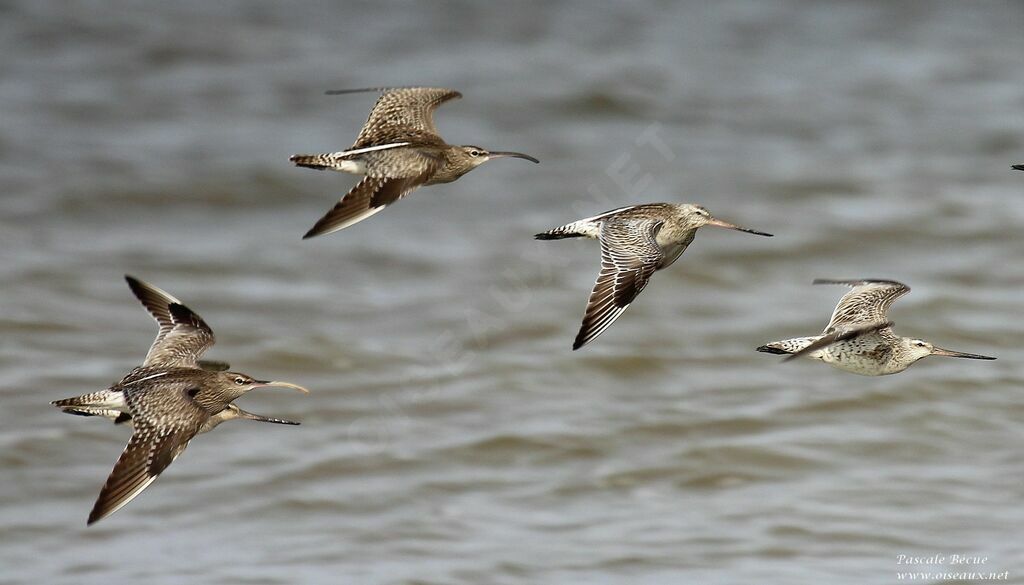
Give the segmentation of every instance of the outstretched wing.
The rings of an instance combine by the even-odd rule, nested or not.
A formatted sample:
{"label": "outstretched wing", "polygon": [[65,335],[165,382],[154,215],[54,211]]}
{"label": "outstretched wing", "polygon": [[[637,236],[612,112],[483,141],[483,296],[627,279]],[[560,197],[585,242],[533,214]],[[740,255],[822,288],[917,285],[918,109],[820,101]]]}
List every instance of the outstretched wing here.
{"label": "outstretched wing", "polygon": [[186,307],[176,298],[161,289],[130,276],[125,277],[132,291],[158,323],[159,331],[143,363],[143,367],[197,367],[197,360],[215,341],[213,332],[200,316]]}
{"label": "outstretched wing", "polygon": [[302,237],[306,239],[340,230],[359,222],[379,212],[389,205],[416,189],[426,181],[436,172],[438,162],[434,162],[423,174],[418,176],[397,178],[366,176],[355,186]]}
{"label": "outstretched wing", "polygon": [[887,321],[887,311],[895,300],[910,291],[910,287],[897,281],[876,279],[844,280],[815,279],[812,284],[840,284],[854,287],[840,299],[827,326],[822,333],[827,335],[836,330],[841,330],[863,325],[871,325]]}
{"label": "outstretched wing", "polygon": [[652,275],[664,259],[663,252],[654,239],[664,222],[653,220],[626,220],[610,218],[602,222],[600,234],[601,248],[601,268],[588,302],[582,324],[573,346],[574,350],[581,348],[604,332],[621,314],[644,288]]}
{"label": "outstretched wing", "polygon": [[159,399],[154,399],[152,392],[140,393],[147,402],[144,406],[129,398],[135,410],[132,422],[134,426],[133,434],[103,487],[88,518],[88,524],[92,524],[115,512],[135,498],[153,482],[187,446],[209,416],[207,412],[198,406],[188,395],[185,389],[171,389],[164,387],[155,387],[153,391],[160,392]]}
{"label": "outstretched wing", "polygon": [[[408,87],[406,88],[385,88],[372,110],[366,122],[353,145],[353,149],[366,147],[387,142],[412,139],[418,142],[434,138],[439,139],[438,132],[434,124],[433,115],[438,106],[450,100],[460,98],[462,94],[452,89],[420,87]],[[327,93],[336,94],[351,93],[368,90],[340,90]]]}

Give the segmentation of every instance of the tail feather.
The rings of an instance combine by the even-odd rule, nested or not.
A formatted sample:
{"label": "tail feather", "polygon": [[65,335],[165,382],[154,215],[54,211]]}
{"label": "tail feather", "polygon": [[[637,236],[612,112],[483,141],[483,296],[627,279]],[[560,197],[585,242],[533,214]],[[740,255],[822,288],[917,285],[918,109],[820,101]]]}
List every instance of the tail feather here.
{"label": "tail feather", "polygon": [[322,170],[332,169],[335,165],[331,154],[313,154],[309,155],[293,155],[288,159],[297,166]]}
{"label": "tail feather", "polygon": [[60,400],[52,401],[51,404],[64,409],[70,407],[85,407],[91,410],[98,409],[116,409],[124,407],[124,397],[122,393],[113,391],[108,389],[102,391],[85,394],[75,397]]}
{"label": "tail feather", "polygon": [[90,417],[95,417],[97,416],[106,418],[114,422],[114,424],[122,424],[133,419],[130,414],[114,409],[103,409],[84,406],[82,407],[62,407],[62,412],[74,415]]}
{"label": "tail feather", "polygon": [[583,237],[583,234],[573,233],[564,233],[553,230],[552,231],[539,233],[534,236],[536,240],[556,240],[570,238]]}
{"label": "tail feather", "polygon": [[535,235],[535,239],[542,240],[552,240],[581,237],[598,238],[600,231],[600,224],[589,220],[579,220]]}
{"label": "tail feather", "polygon": [[822,336],[811,336],[809,337],[802,337],[770,342],[766,344],[756,348],[757,351],[765,353],[780,355],[793,354],[809,346]]}

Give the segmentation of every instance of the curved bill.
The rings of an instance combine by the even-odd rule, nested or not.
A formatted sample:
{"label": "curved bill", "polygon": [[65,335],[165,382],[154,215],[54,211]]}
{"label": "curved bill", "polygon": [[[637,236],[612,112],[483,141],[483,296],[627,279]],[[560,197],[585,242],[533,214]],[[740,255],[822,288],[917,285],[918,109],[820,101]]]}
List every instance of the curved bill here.
{"label": "curved bill", "polygon": [[984,355],[961,352],[934,347],[931,355],[971,359],[988,360],[994,360],[998,358],[994,357]]}
{"label": "curved bill", "polygon": [[716,218],[713,218],[707,221],[707,225],[709,225],[731,229],[744,232],[762,236],[773,237],[773,234],[742,227]]}
{"label": "curved bill", "polygon": [[522,153],[510,151],[491,151],[489,154],[489,158],[502,158],[506,157],[519,158],[539,164],[539,160],[529,155]]}
{"label": "curved bill", "polygon": [[258,380],[254,382],[256,387],[278,387],[295,389],[305,394],[309,394],[309,390],[301,386],[287,382],[281,381],[260,381]]}

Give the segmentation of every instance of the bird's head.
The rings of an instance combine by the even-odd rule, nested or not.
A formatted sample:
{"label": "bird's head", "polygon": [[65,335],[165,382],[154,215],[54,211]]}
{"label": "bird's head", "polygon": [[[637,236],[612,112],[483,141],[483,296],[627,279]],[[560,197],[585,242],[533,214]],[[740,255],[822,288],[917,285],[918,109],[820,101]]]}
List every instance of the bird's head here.
{"label": "bird's head", "polygon": [[914,362],[931,355],[971,359],[990,360],[994,360],[997,358],[982,355],[949,350],[942,348],[936,346],[930,342],[919,339],[903,338],[904,351],[907,356]]}
{"label": "bird's head", "polygon": [[539,164],[539,160],[523,153],[508,151],[489,151],[478,146],[470,145],[463,145],[456,148],[460,155],[458,158],[465,167],[465,173],[488,161],[499,158],[519,158]]}
{"label": "bird's head", "polygon": [[726,228],[768,237],[773,236],[771,234],[743,227],[718,219],[711,215],[709,211],[702,206],[693,204],[682,204],[677,206],[685,222],[693,229],[699,228],[705,226],[712,226]]}
{"label": "bird's head", "polygon": [[259,380],[245,374],[234,372],[227,371],[218,373],[221,379],[222,386],[227,388],[226,394],[232,397],[232,400],[254,389],[262,387],[277,387],[294,389],[303,393],[310,393],[307,389],[298,385],[282,381],[273,381]]}

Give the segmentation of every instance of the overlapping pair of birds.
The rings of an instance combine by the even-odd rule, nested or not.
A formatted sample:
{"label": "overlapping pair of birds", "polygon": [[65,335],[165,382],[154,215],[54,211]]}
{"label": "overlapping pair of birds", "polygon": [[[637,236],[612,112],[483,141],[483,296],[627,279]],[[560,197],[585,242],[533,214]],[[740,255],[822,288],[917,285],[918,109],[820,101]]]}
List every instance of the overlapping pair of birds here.
{"label": "overlapping pair of birds", "polygon": [[[228,365],[199,359],[214,342],[213,332],[203,319],[165,291],[129,276],[128,285],[159,325],[159,332],[142,365],[105,390],[53,402],[66,413],[102,417],[134,426],[132,436],[103,487],[89,517],[89,525],[117,511],[144,490],[183,451],[191,439],[231,418],[295,425],[300,423],[248,413],[232,402],[253,388],[277,386],[307,392],[306,388],[287,382],[259,380],[227,369]],[[334,232],[370,217],[422,185],[452,182],[488,160],[506,156],[540,162],[523,153],[489,151],[476,146],[452,146],[441,138],[432,120],[437,106],[462,95],[457,91],[441,88],[406,87],[332,91],[328,95],[379,90],[381,94],[351,149],[325,154],[292,156],[290,160],[298,166],[363,175],[362,179],[303,237],[307,238]],[[603,333],[644,289],[655,272],[674,264],[703,226],[723,227],[763,236],[771,234],[741,227],[713,217],[705,208],[695,204],[652,203],[624,207],[572,222],[536,235],[536,239],[594,238],[601,242],[601,267],[572,349],[579,349]],[[886,314],[891,304],[911,289],[893,280],[861,279],[857,280],[814,280],[818,283],[850,285],[853,289],[841,298],[826,329],[819,335],[776,341],[757,347],[758,351],[817,359],[843,370],[866,376],[898,373],[925,356],[934,355],[990,360],[996,358],[942,349],[922,340],[896,336]]]}

